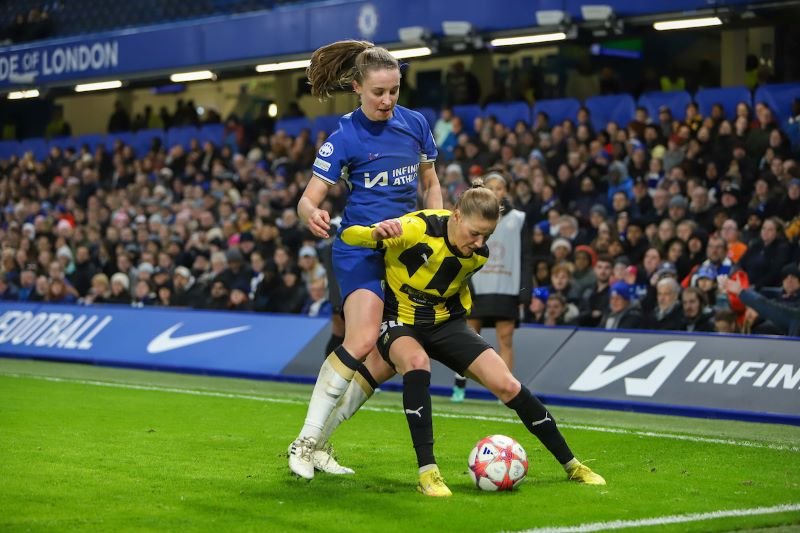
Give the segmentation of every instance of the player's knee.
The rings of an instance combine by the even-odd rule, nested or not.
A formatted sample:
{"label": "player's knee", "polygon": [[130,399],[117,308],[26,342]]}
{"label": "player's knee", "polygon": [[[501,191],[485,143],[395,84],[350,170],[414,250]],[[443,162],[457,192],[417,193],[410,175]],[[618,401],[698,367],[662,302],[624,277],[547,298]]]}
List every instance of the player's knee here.
{"label": "player's knee", "polygon": [[354,338],[346,338],[343,344],[350,354],[356,359],[363,361],[375,346],[377,340],[377,336],[371,336],[363,333]]}
{"label": "player's knee", "polygon": [[426,354],[413,354],[405,358],[405,363],[406,371],[417,370],[430,370],[430,361]]}
{"label": "player's knee", "polygon": [[510,373],[508,373],[500,379],[495,392],[499,399],[505,403],[511,400],[518,395],[521,389],[521,383]]}

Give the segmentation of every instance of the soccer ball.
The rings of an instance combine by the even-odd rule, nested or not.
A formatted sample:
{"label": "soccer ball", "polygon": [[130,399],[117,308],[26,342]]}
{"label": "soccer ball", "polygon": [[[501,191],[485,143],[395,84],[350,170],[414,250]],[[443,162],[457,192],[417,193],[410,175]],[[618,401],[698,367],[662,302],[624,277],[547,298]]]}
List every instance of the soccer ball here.
{"label": "soccer ball", "polygon": [[469,473],[472,480],[479,489],[486,491],[508,491],[514,489],[527,476],[528,464],[527,454],[520,444],[510,437],[502,435],[492,435],[479,440],[471,452],[468,459]]}

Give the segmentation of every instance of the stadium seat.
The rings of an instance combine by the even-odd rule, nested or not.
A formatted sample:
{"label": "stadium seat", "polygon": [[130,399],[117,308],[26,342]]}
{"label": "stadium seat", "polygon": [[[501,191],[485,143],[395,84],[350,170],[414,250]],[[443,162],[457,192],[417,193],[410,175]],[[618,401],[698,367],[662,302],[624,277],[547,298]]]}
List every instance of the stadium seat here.
{"label": "stadium seat", "polygon": [[616,122],[621,128],[625,128],[629,122],[633,119],[635,112],[635,104],[633,98],[628,94],[616,94],[618,95],[595,96],[586,99],[585,105],[590,112],[592,125],[596,131],[604,130],[609,122]]}
{"label": "stadium seat", "polygon": [[193,126],[181,126],[168,129],[166,133],[166,144],[167,148],[179,145],[183,146],[187,150],[192,139],[199,139],[199,131],[197,127]]}
{"label": "stadium seat", "polygon": [[779,125],[783,126],[791,115],[792,101],[796,98],[800,98],[800,83],[788,83],[784,84],[763,85],[756,90],[754,103],[763,102],[771,109]]}
{"label": "stadium seat", "polygon": [[91,152],[94,152],[97,146],[101,144],[105,145],[105,135],[101,134],[83,134],[85,135],[78,136],[75,140],[76,149],[79,150],[84,144],[88,145]]}
{"label": "stadium seat", "polygon": [[734,119],[736,115],[736,107],[739,102],[744,102],[751,106],[752,102],[750,91],[745,87],[711,88],[699,90],[695,96],[695,101],[697,102],[700,114],[705,117],[710,115],[712,106],[717,103],[722,104],[725,115],[728,119]]}
{"label": "stadium seat", "polygon": [[496,117],[498,121],[512,130],[518,121],[522,121],[529,127],[531,123],[530,105],[526,102],[509,102],[507,103],[490,103],[485,107],[483,115],[485,117],[492,115]]}
{"label": "stadium seat", "polygon": [[5,140],[0,142],[0,160],[7,160],[12,156],[21,154],[21,148],[19,142],[15,140]]}
{"label": "stadium seat", "polygon": [[275,131],[283,130],[288,135],[295,137],[299,135],[304,129],[312,130],[312,123],[307,117],[298,117],[296,118],[281,119],[277,121],[275,127]]}
{"label": "stadium seat", "polygon": [[75,138],[67,136],[57,137],[53,138],[48,141],[48,150],[55,146],[63,150],[67,148],[71,147],[77,150],[79,146]]}
{"label": "stadium seat", "polygon": [[430,107],[421,107],[415,109],[424,116],[430,126],[431,130],[434,128],[435,124],[438,119],[438,112],[434,108]]}
{"label": "stadium seat", "polygon": [[322,115],[315,118],[312,125],[312,140],[316,140],[317,135],[322,131],[329,135],[337,129],[340,118],[340,115],[333,114],[331,115]]}
{"label": "stadium seat", "polygon": [[658,109],[662,106],[667,106],[670,110],[674,118],[681,119],[685,114],[686,107],[692,100],[690,94],[685,91],[671,91],[667,92],[655,91],[643,93],[638,100],[638,105],[646,108],[651,119],[656,120],[658,116]]}
{"label": "stadium seat", "polygon": [[465,130],[468,132],[474,132],[474,119],[479,116],[482,116],[482,112],[480,106],[476,104],[468,104],[464,105],[456,105],[452,107],[453,113],[461,119]]}
{"label": "stadium seat", "polygon": [[119,132],[117,133],[111,133],[106,136],[105,141],[105,145],[107,150],[112,150],[116,140],[120,140],[123,144],[128,145],[135,149],[135,132]]}
{"label": "stadium seat", "polygon": [[142,157],[147,154],[150,149],[154,137],[160,139],[162,145],[165,145],[165,132],[161,129],[157,128],[153,129],[141,130],[135,133],[133,148],[138,157]]}
{"label": "stadium seat", "polygon": [[566,98],[562,99],[539,100],[533,105],[532,112],[532,121],[535,122],[536,117],[539,112],[547,113],[549,117],[549,122],[551,126],[562,122],[567,119],[575,121],[581,103],[577,99],[571,98]]}
{"label": "stadium seat", "polygon": [[33,152],[34,156],[37,160],[43,160],[48,156],[49,150],[47,141],[43,138],[29,138],[20,141],[20,150],[17,155],[21,155],[27,152]]}
{"label": "stadium seat", "polygon": [[224,124],[218,123],[220,124],[205,124],[200,127],[198,133],[198,140],[202,144],[208,141],[216,146],[220,146],[222,144],[224,133]]}

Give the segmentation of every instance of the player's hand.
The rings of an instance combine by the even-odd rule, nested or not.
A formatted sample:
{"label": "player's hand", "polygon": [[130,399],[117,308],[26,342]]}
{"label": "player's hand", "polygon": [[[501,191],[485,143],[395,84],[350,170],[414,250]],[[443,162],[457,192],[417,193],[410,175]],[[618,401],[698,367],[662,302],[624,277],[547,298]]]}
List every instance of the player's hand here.
{"label": "player's hand", "polygon": [[330,215],[327,211],[320,209],[315,209],[308,218],[308,227],[312,234],[317,237],[326,239],[329,238],[330,222]]}
{"label": "player's hand", "polygon": [[377,240],[381,240],[400,236],[403,232],[401,223],[399,219],[387,219],[376,224],[372,232],[373,239]]}

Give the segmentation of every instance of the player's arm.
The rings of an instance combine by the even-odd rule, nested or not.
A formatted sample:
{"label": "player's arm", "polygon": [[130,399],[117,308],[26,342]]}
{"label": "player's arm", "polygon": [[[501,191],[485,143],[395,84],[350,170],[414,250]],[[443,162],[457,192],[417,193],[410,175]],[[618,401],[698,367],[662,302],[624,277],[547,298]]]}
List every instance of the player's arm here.
{"label": "player's arm", "polygon": [[420,180],[422,191],[423,204],[425,209],[443,209],[443,204],[439,180],[436,171],[434,162],[426,162],[420,164]]}
{"label": "player's arm", "polygon": [[320,238],[328,238],[330,227],[330,214],[319,207],[326,197],[329,189],[330,185],[321,179],[317,178],[312,178],[307,185],[305,190],[301,198],[298,203],[297,211],[300,218],[307,226],[313,235]]}
{"label": "player's arm", "polygon": [[424,223],[417,217],[404,216],[399,218],[385,220],[370,226],[351,226],[343,230],[341,237],[344,242],[350,245],[371,248],[378,248],[403,246],[420,235],[419,225]]}

